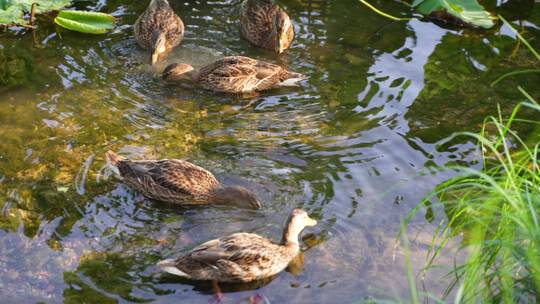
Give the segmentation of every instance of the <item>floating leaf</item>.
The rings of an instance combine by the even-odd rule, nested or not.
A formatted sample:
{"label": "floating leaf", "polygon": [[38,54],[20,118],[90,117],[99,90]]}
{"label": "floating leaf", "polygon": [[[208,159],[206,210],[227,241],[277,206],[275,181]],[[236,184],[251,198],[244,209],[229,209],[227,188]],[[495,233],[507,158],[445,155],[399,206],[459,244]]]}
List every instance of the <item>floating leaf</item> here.
{"label": "floating leaf", "polygon": [[62,10],[55,19],[55,23],[67,29],[84,33],[95,34],[102,34],[114,29],[115,18],[108,14],[96,12],[65,10],[64,10]]}
{"label": "floating leaf", "polygon": [[24,13],[19,7],[15,6],[6,6],[5,3],[9,1],[2,1],[0,0],[0,24],[25,24],[25,20],[21,17],[23,17]]}
{"label": "floating leaf", "polygon": [[71,3],[71,0],[45,0],[47,1],[39,0],[25,0],[22,2],[26,2],[26,6],[27,6],[31,8],[32,3],[36,2],[36,13],[42,13],[55,10],[59,10],[67,6]]}
{"label": "floating leaf", "polygon": [[444,11],[466,23],[484,28],[490,28],[494,26],[494,17],[488,12],[475,0],[465,0],[461,1],[455,0],[415,0],[412,5],[416,8],[416,10],[422,14],[427,15],[440,11]]}
{"label": "floating leaf", "polygon": [[35,9],[35,13],[42,13],[54,10],[58,10],[63,8],[71,3],[71,0],[4,0],[0,0],[0,24],[11,25],[27,25],[27,20],[23,19],[25,13],[30,13],[33,4],[36,3]]}

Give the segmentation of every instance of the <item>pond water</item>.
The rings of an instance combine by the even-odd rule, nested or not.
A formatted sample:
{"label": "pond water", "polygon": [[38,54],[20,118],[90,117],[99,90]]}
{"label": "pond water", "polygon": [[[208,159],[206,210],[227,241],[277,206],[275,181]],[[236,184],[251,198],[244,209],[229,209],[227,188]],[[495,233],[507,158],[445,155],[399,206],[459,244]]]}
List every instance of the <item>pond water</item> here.
{"label": "pond water", "polygon": [[[457,131],[477,131],[485,116],[497,113],[497,105],[507,114],[522,98],[516,88],[519,84],[537,99],[540,95],[539,75],[512,77],[491,88],[490,83],[506,72],[533,67],[536,62],[508,27],[499,24],[491,30],[451,30],[417,19],[397,23],[375,14],[355,0],[280,0],[294,21],[297,34],[292,49],[280,56],[255,48],[239,38],[237,20],[239,1],[170,1],[187,26],[185,39],[166,61],[152,68],[147,63],[148,55],[137,47],[130,26],[145,8],[146,1],[100,0],[75,2],[74,8],[109,12],[118,18],[118,28],[108,35],[90,36],[55,28],[51,16],[39,16],[39,29],[33,33],[10,30],[0,35],[0,295],[3,303],[100,303],[155,302],[207,303],[213,291],[206,283],[195,283],[161,274],[155,265],[158,260],[178,255],[206,240],[239,231],[257,232],[278,241],[285,219],[292,208],[303,208],[320,221],[316,227],[306,229],[302,242],[305,251],[287,271],[266,282],[222,287],[225,293],[223,303],[242,303],[255,296],[272,303],[361,303],[367,299],[395,299],[409,297],[403,246],[394,242],[402,219],[437,184],[456,174],[442,165],[474,162],[478,154],[473,143],[464,139],[445,143],[445,138]],[[110,149],[134,158],[184,158],[209,169],[227,184],[241,184],[254,190],[264,200],[264,209],[255,212],[225,207],[187,208],[146,200],[116,179],[105,165],[104,152]],[[199,66],[223,55],[241,54],[281,64],[310,77],[299,87],[271,91],[252,100],[167,85],[160,80],[160,71],[170,62],[183,61]],[[490,10],[504,15],[540,50],[540,5],[530,1],[494,1],[485,3]],[[412,266],[415,274],[423,265],[431,236],[444,209],[422,210],[409,227]],[[446,283],[439,278],[450,268],[455,254],[449,249],[441,259],[448,264],[437,273],[429,273],[423,285],[429,292],[440,296]],[[399,15],[405,8],[398,2],[377,2],[383,10]]]}

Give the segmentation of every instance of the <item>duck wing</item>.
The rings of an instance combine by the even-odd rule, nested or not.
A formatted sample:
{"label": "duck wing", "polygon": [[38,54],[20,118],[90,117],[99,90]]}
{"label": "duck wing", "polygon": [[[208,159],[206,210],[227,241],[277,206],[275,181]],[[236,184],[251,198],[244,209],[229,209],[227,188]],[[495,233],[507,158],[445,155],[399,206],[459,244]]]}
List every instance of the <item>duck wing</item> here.
{"label": "duck wing", "polygon": [[286,70],[277,65],[241,56],[232,56],[223,58],[200,70],[200,82],[205,88],[220,92],[239,93],[265,90],[277,86],[286,73]]}
{"label": "duck wing", "polygon": [[257,82],[256,89],[258,91],[262,91],[274,88],[280,86],[282,82],[290,78],[304,78],[301,74],[290,72],[280,66],[266,62],[262,61],[257,61],[256,65],[258,84]]}
{"label": "duck wing", "polygon": [[189,266],[196,265],[208,269],[205,274],[214,272],[217,279],[225,281],[249,281],[259,279],[265,276],[270,272],[274,272],[274,266],[281,256],[281,246],[273,243],[267,239],[255,234],[245,233],[237,233],[232,235],[204,243],[195,248],[185,256],[179,259],[177,266],[182,272],[191,273]]}
{"label": "duck wing", "polygon": [[142,184],[146,184],[149,191],[153,188],[158,192],[168,191],[193,196],[203,195],[219,185],[219,183],[212,173],[203,168],[183,160],[171,159],[173,160],[143,161],[134,161],[126,160],[118,163],[118,168],[122,176],[128,180],[135,180]]}
{"label": "duck wing", "polygon": [[214,264],[219,260],[228,260],[237,262],[241,264],[244,263],[249,262],[267,253],[268,249],[273,249],[279,246],[264,238],[256,234],[246,233],[237,233],[229,236],[209,241],[198,246],[190,252],[190,257],[198,261],[213,264]]}

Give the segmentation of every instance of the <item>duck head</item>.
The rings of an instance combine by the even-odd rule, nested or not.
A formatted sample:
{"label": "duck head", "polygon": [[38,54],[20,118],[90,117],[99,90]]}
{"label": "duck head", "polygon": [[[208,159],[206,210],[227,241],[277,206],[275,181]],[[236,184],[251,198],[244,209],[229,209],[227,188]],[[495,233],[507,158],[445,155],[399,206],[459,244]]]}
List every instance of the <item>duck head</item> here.
{"label": "duck head", "polygon": [[278,54],[280,54],[287,49],[290,45],[294,37],[294,32],[293,25],[289,17],[285,11],[281,10],[274,16],[274,24],[276,32],[276,38],[275,42],[274,49]]}
{"label": "duck head", "polygon": [[195,82],[198,80],[198,76],[199,74],[197,70],[196,70],[190,65],[182,63],[173,63],[166,67],[163,72],[162,77],[165,81],[172,82],[187,80]]}
{"label": "duck head", "polygon": [[231,186],[229,187],[221,187],[215,190],[212,195],[212,201],[219,204],[232,205],[244,208],[251,209],[258,209],[262,208],[262,204],[254,193],[243,187],[239,186]]}
{"label": "duck head", "polygon": [[293,209],[287,221],[286,227],[283,234],[282,243],[289,246],[299,246],[298,238],[301,232],[307,227],[315,226],[318,222],[316,220],[311,218],[307,213],[307,212],[301,209]]}
{"label": "duck head", "polygon": [[156,9],[170,8],[169,2],[166,0],[152,0],[149,5],[149,8]]}

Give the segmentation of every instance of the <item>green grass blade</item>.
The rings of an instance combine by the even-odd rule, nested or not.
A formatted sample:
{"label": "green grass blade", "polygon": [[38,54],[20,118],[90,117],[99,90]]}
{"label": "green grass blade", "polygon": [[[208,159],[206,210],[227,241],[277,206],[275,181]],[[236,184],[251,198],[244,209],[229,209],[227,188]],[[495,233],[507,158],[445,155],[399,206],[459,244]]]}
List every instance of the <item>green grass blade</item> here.
{"label": "green grass blade", "polygon": [[501,81],[509,77],[517,75],[533,73],[540,73],[540,69],[529,69],[527,70],[523,70],[510,72],[505,74],[501,76],[491,83],[492,88],[494,86]]}
{"label": "green grass blade", "polygon": [[[411,303],[414,304],[420,303],[418,299],[418,294],[416,286],[414,277],[412,272],[412,268],[410,259],[411,259],[410,255],[408,238],[407,237],[406,233],[404,233],[402,238],[403,240],[404,246],[405,260],[407,275],[407,280],[410,291],[411,299]],[[405,227],[404,223],[401,223],[401,229],[405,231]]]}
{"label": "green grass blade", "polygon": [[504,23],[504,24],[508,26],[511,30],[518,38],[531,52],[537,59],[538,60],[540,61],[540,55],[530,44],[518,31],[514,29],[514,28],[503,16],[499,15],[499,17]]}

